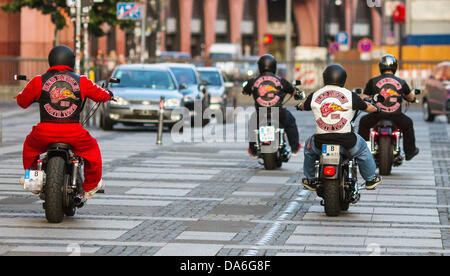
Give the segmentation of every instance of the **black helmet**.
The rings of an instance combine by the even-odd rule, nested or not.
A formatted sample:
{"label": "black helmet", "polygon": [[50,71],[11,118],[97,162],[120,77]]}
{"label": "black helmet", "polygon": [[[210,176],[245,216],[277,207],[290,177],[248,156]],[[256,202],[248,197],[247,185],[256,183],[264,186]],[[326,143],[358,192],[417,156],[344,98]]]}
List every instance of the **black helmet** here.
{"label": "black helmet", "polygon": [[381,59],[379,63],[379,67],[381,74],[383,74],[387,71],[392,71],[394,75],[396,73],[398,64],[396,58],[392,55],[384,55]]}
{"label": "black helmet", "polygon": [[324,70],[323,75],[324,84],[327,85],[336,85],[342,87],[344,87],[347,78],[347,74],[345,70],[342,66],[335,64],[331,65],[330,65]]}
{"label": "black helmet", "polygon": [[266,72],[269,72],[275,74],[276,72],[277,66],[277,62],[275,58],[271,55],[269,54],[265,54],[259,58],[258,62],[257,62],[260,74],[262,74]]}
{"label": "black helmet", "polygon": [[54,47],[50,52],[48,58],[49,63],[50,67],[52,67],[58,65],[63,65],[68,66],[74,69],[75,65],[75,55],[73,51],[69,47],[62,45],[61,45]]}

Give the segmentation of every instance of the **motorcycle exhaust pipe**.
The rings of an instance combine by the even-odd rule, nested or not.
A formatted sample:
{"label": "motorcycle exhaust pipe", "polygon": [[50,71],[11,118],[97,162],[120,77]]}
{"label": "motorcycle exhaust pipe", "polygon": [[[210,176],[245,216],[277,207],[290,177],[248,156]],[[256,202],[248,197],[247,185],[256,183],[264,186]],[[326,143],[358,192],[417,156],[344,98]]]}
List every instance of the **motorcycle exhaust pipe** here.
{"label": "motorcycle exhaust pipe", "polygon": [[315,161],[315,178],[318,179],[319,179],[320,169],[320,163],[319,161]]}
{"label": "motorcycle exhaust pipe", "polygon": [[75,160],[72,161],[73,165],[72,183],[72,185],[71,185],[73,189],[76,189],[77,185],[76,180],[77,182],[77,178],[79,166],[79,161],[75,159]]}
{"label": "motorcycle exhaust pipe", "polygon": [[76,196],[73,199],[74,203],[76,207],[81,208],[84,204],[86,201],[86,200],[83,195],[80,194]]}
{"label": "motorcycle exhaust pipe", "polygon": [[371,129],[370,133],[370,137],[371,153],[374,154],[375,152],[375,140],[376,132],[372,129]]}

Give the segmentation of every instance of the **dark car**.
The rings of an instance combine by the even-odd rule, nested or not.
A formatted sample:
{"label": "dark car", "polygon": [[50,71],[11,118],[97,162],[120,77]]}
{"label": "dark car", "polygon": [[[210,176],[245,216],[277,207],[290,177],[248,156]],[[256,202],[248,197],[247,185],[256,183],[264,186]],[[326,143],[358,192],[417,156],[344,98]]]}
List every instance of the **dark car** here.
{"label": "dark car", "polygon": [[439,64],[434,68],[430,77],[426,82],[423,98],[423,109],[424,119],[430,122],[434,120],[436,115],[446,115],[449,123],[450,123],[450,62],[447,61]]}
{"label": "dark car", "polygon": [[172,72],[176,79],[178,83],[180,92],[182,93],[183,97],[184,106],[189,109],[190,114],[192,117],[197,116],[201,116],[204,114],[196,114],[194,103],[201,103],[202,111],[203,113],[209,106],[209,96],[206,90],[206,86],[201,83],[200,78],[195,66],[190,64],[176,63],[161,63],[157,66],[162,66],[168,68]]}
{"label": "dark car", "polygon": [[120,79],[120,83],[110,83],[109,88],[114,94],[116,100],[104,105],[101,114],[101,125],[104,130],[112,130],[115,123],[122,123],[126,125],[142,125],[147,123],[154,124],[158,123],[161,96],[165,96],[164,109],[164,123],[170,127],[182,119],[180,115],[172,116],[173,110],[180,109],[183,105],[183,97],[178,88],[178,84],[171,71],[164,67],[145,64],[129,64],[117,66],[111,77]]}

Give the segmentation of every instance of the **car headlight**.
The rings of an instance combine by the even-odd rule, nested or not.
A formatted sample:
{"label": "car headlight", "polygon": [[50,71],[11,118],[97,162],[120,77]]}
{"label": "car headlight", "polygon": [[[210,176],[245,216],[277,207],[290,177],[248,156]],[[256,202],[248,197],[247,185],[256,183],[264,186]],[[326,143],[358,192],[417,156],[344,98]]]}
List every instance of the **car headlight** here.
{"label": "car headlight", "polygon": [[169,99],[164,102],[164,107],[168,108],[171,107],[179,107],[181,102],[180,100],[176,98],[171,98],[173,99]]}
{"label": "car headlight", "polygon": [[120,97],[114,96],[114,97],[116,101],[112,101],[111,104],[120,105],[128,105],[129,103],[128,101]]}
{"label": "car headlight", "polygon": [[183,97],[184,102],[193,102],[195,100],[193,96],[188,95]]}

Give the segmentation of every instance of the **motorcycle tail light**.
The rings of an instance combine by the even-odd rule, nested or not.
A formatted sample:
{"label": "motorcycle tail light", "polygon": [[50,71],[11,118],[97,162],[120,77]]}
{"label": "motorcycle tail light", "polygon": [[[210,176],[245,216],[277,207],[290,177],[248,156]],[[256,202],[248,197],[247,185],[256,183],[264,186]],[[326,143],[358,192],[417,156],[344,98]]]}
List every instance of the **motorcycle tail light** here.
{"label": "motorcycle tail light", "polygon": [[336,173],[336,168],[332,166],[327,166],[325,167],[324,167],[323,171],[324,175],[329,176],[334,176]]}
{"label": "motorcycle tail light", "polygon": [[270,145],[272,143],[270,142],[263,142],[264,145]]}

